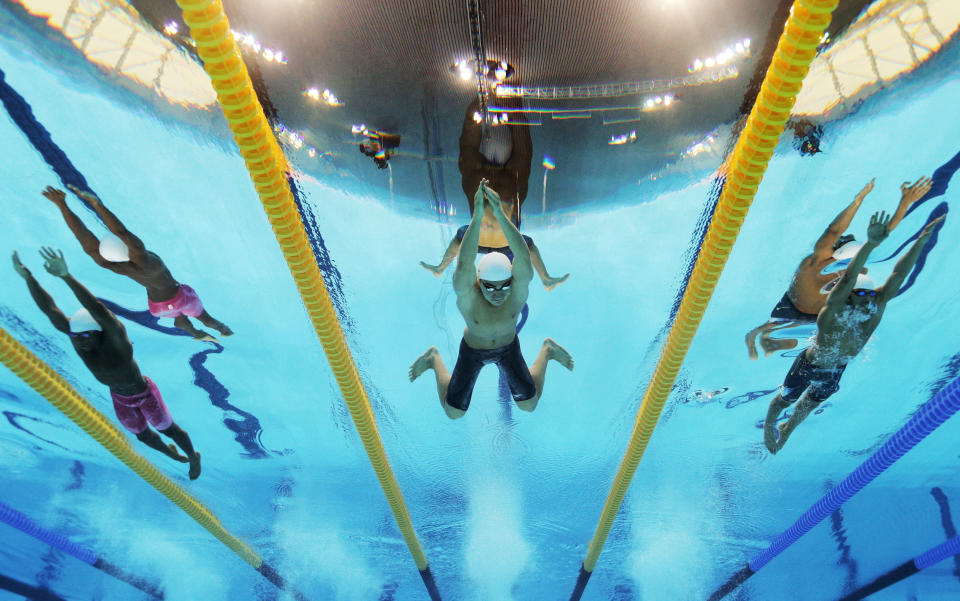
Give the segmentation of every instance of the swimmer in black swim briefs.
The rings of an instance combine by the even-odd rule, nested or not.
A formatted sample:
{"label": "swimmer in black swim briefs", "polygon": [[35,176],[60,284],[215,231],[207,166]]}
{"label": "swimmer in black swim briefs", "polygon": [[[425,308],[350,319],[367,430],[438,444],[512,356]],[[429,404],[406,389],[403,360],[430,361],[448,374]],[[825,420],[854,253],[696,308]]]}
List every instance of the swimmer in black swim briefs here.
{"label": "swimmer in black swim briefs", "polygon": [[517,403],[528,400],[536,396],[536,387],[527,365],[522,355],[518,337],[514,337],[513,341],[506,346],[494,349],[474,349],[461,340],[458,358],[447,389],[446,403],[462,411],[466,411],[470,405],[473,389],[480,371],[484,365],[495,363],[508,384],[513,398]]}

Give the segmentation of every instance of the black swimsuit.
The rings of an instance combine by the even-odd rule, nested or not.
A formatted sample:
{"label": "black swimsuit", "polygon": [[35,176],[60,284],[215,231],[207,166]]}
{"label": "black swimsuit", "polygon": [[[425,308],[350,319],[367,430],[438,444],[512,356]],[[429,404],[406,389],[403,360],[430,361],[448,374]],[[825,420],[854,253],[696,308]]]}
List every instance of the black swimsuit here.
{"label": "black swimsuit", "polygon": [[463,411],[467,410],[470,404],[473,390],[479,373],[484,365],[495,363],[500,371],[502,378],[506,380],[515,401],[523,401],[533,398],[536,393],[536,388],[528,367],[521,353],[518,337],[514,337],[513,341],[505,346],[494,349],[474,349],[461,340],[458,358],[449,383],[445,401],[449,405]]}
{"label": "black swimsuit", "polygon": [[793,321],[803,323],[816,323],[818,315],[801,312],[790,299],[786,292],[782,298],[770,314],[770,319],[789,321]]}
{"label": "black swimsuit", "polygon": [[792,403],[800,397],[804,391],[808,391],[810,399],[819,404],[838,391],[840,380],[846,368],[846,364],[835,367],[822,367],[812,364],[806,357],[805,349],[795,360],[783,383],[782,398]]}

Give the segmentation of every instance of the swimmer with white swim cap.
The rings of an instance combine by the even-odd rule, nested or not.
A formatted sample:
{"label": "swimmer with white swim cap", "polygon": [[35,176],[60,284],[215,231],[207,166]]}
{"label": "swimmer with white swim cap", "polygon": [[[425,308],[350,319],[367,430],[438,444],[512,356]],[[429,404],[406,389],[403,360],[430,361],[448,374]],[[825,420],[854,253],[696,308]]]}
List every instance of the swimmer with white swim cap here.
{"label": "swimmer with white swim cap", "polygon": [[[900,258],[886,282],[878,288],[874,288],[873,282],[860,272],[873,249],[888,237],[892,216],[879,212],[872,216],[867,232],[868,238],[852,259],[850,265],[830,292],[817,318],[817,334],[814,342],[798,355],[784,381],[780,392],[770,403],[764,425],[764,442],[770,452],[775,454],[782,448],[793,431],[816,407],[838,391],[840,380],[850,360],[859,354],[881,321],[888,302],[897,296],[901,286],[914,266],[929,238],[944,219],[945,215],[929,223],[909,250]],[[777,428],[776,423],[780,413],[795,402],[797,406],[788,421]]]}
{"label": "swimmer with white swim cap", "polygon": [[[470,405],[474,385],[482,366],[495,363],[507,382],[518,408],[533,412],[543,391],[547,362],[552,359],[572,370],[573,360],[569,353],[549,337],[543,341],[539,354],[532,367],[528,367],[523,358],[516,330],[519,315],[527,299],[533,274],[528,247],[517,228],[504,213],[497,193],[486,187],[486,180],[481,180],[475,198],[476,210],[462,241],[453,281],[458,307],[466,323],[457,361],[452,375],[447,369],[436,347],[431,347],[414,362],[408,373],[412,382],[428,369],[434,369],[438,393],[443,409],[451,419],[462,417]],[[485,205],[489,205],[499,224],[503,229],[514,257],[513,264],[503,253],[491,252],[484,256],[475,268],[482,216]]]}
{"label": "swimmer with white swim cap", "polygon": [[116,273],[127,276],[146,288],[150,313],[157,317],[172,317],[176,327],[187,332],[197,340],[215,342],[219,341],[207,332],[195,327],[187,317],[195,317],[205,325],[216,330],[224,337],[233,333],[229,327],[209,315],[193,288],[175,280],[160,257],[146,249],[142,241],[128,230],[110,210],[105,207],[100,199],[92,193],[68,186],[80,198],[90,204],[110,231],[99,241],[68,206],[64,192],[49,186],[41,193],[59,208],[66,222],[86,253],[99,265]]}
{"label": "swimmer with white swim cap", "polygon": [[[760,336],[760,346],[767,357],[778,351],[796,348],[798,340],[791,338],[775,339],[770,336],[773,332],[798,325],[815,323],[819,312],[826,303],[827,293],[844,272],[823,273],[825,269],[837,262],[852,258],[862,246],[851,234],[844,234],[865,198],[873,190],[874,180],[870,180],[854,199],[833,221],[816,242],[812,253],[805,257],[796,270],[790,286],[771,313],[768,321],[750,331],[745,339],[750,359],[758,359],[758,354],[755,345],[756,337]],[[891,219],[889,227],[891,231],[899,224],[912,204],[929,192],[933,180],[923,176],[912,185],[906,182],[901,186],[901,198],[897,209]]]}
{"label": "swimmer with white swim cap", "polygon": [[[201,458],[194,448],[188,434],[175,423],[155,383],[143,375],[133,357],[133,349],[122,323],[93,294],[70,274],[62,252],[55,252],[50,248],[44,248],[40,253],[45,261],[45,268],[50,274],[62,279],[74,293],[82,306],[69,320],[57,306],[48,292],[42,288],[32,274],[20,261],[15,251],[12,258],[15,271],[26,281],[32,297],[57,330],[68,335],[75,351],[96,379],[109,388],[117,418],[125,428],[150,447],[177,461],[190,464],[189,477],[195,480],[201,473]],[[176,444],[165,444],[157,432],[172,439]],[[185,456],[178,453],[177,446],[185,452]]]}

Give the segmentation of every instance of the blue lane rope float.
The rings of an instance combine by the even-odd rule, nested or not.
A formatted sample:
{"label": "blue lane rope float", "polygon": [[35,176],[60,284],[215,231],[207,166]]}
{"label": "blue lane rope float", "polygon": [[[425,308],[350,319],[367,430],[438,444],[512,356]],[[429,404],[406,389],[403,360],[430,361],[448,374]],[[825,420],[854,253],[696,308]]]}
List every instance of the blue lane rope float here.
{"label": "blue lane rope float", "polygon": [[960,409],[960,376],[945,386],[929,401],[923,405],[917,413],[876,452],[808,510],[790,527],[773,540],[767,549],[758,554],[742,569],[736,573],[709,597],[709,601],[718,601],[749,578],[857,493],[954,414]]}
{"label": "blue lane rope float", "polygon": [[843,597],[838,601],[859,601],[910,576],[952,556],[960,554],[960,537],[954,537],[934,547],[922,554],[904,563],[880,576],[868,584]]}
{"label": "blue lane rope float", "polygon": [[0,521],[51,546],[56,549],[135,587],[157,599],[164,599],[164,593],[160,588],[143,579],[130,574],[103,559],[95,552],[70,540],[65,536],[42,527],[29,517],[0,501]]}

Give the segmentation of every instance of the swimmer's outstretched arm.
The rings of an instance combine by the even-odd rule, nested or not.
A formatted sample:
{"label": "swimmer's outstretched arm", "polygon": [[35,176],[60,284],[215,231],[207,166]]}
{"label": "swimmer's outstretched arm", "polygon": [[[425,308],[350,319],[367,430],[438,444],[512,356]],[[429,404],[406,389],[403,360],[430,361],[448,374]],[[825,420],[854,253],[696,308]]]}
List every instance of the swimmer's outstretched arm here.
{"label": "swimmer's outstretched arm", "polygon": [[942,215],[928,224],[906,254],[901,257],[896,264],[893,271],[884,284],[878,288],[879,303],[885,303],[897,296],[904,281],[915,265],[924,247],[937,226],[945,219],[946,215]]}
{"label": "swimmer's outstretched arm", "polygon": [[906,214],[910,206],[928,193],[932,187],[932,179],[928,177],[921,177],[912,185],[905,181],[901,186],[901,199],[891,221],[890,226],[891,232],[897,226]]}
{"label": "swimmer's outstretched arm", "polygon": [[72,192],[88,202],[101,218],[109,230],[126,244],[129,250],[130,262],[144,264],[147,259],[145,246],[139,238],[128,230],[118,218],[108,209],[96,195],[90,192],[68,185]]}
{"label": "swimmer's outstretched arm", "polygon": [[118,319],[82,284],[72,277],[68,270],[62,251],[55,252],[52,248],[45,247],[39,252],[45,261],[44,267],[50,274],[60,278],[69,286],[81,304],[91,315],[103,329],[104,333],[114,332],[123,328]]}
{"label": "swimmer's outstretched arm", "polygon": [[531,262],[532,266],[540,277],[543,285],[548,291],[552,289],[559,284],[564,282],[568,279],[570,274],[568,273],[560,277],[554,277],[550,276],[544,263],[538,247],[534,244],[529,246]]}
{"label": "swimmer's outstretched arm", "polygon": [[531,253],[523,237],[511,219],[507,217],[502,208],[499,196],[493,189],[483,186],[485,191],[487,204],[491,206],[493,214],[497,220],[508,242],[509,247],[514,256],[512,273],[515,281],[527,283],[532,280],[533,272],[531,261]]}
{"label": "swimmer's outstretched arm", "polygon": [[863,187],[848,207],[843,210],[831,223],[816,243],[814,250],[815,259],[820,260],[828,258],[833,255],[833,246],[844,232],[849,228],[851,222],[866,196],[871,192],[874,186],[875,177]]}
{"label": "swimmer's outstretched arm", "polygon": [[47,186],[41,194],[50,200],[59,208],[66,223],[80,243],[83,250],[89,256],[100,266],[109,268],[111,263],[102,257],[99,252],[99,240],[67,205],[65,194],[62,190]]}
{"label": "swimmer's outstretched arm", "polygon": [[458,263],[453,276],[453,283],[454,291],[459,295],[467,293],[475,284],[476,280],[475,263],[478,250],[480,232],[485,206],[484,192],[485,186],[485,179],[480,185],[474,198],[475,208],[471,221],[461,241],[458,256]]}
{"label": "swimmer's outstretched arm", "polygon": [[57,306],[49,293],[41,287],[30,271],[21,263],[16,252],[13,252],[13,262],[15,271],[26,280],[30,293],[36,304],[49,319],[56,329],[64,333],[69,333],[69,320]]}
{"label": "swimmer's outstretched arm", "polygon": [[430,265],[423,261],[419,262],[421,266],[438,276],[442,275],[443,273],[459,252],[461,244],[457,237],[455,235],[447,247],[441,261],[438,265]]}
{"label": "swimmer's outstretched arm", "polygon": [[867,240],[854,257],[842,276],[829,294],[824,308],[818,320],[818,326],[824,317],[835,318],[845,304],[855,285],[856,281],[870,254],[889,234],[889,223],[891,218],[883,210],[872,215],[867,232]]}

